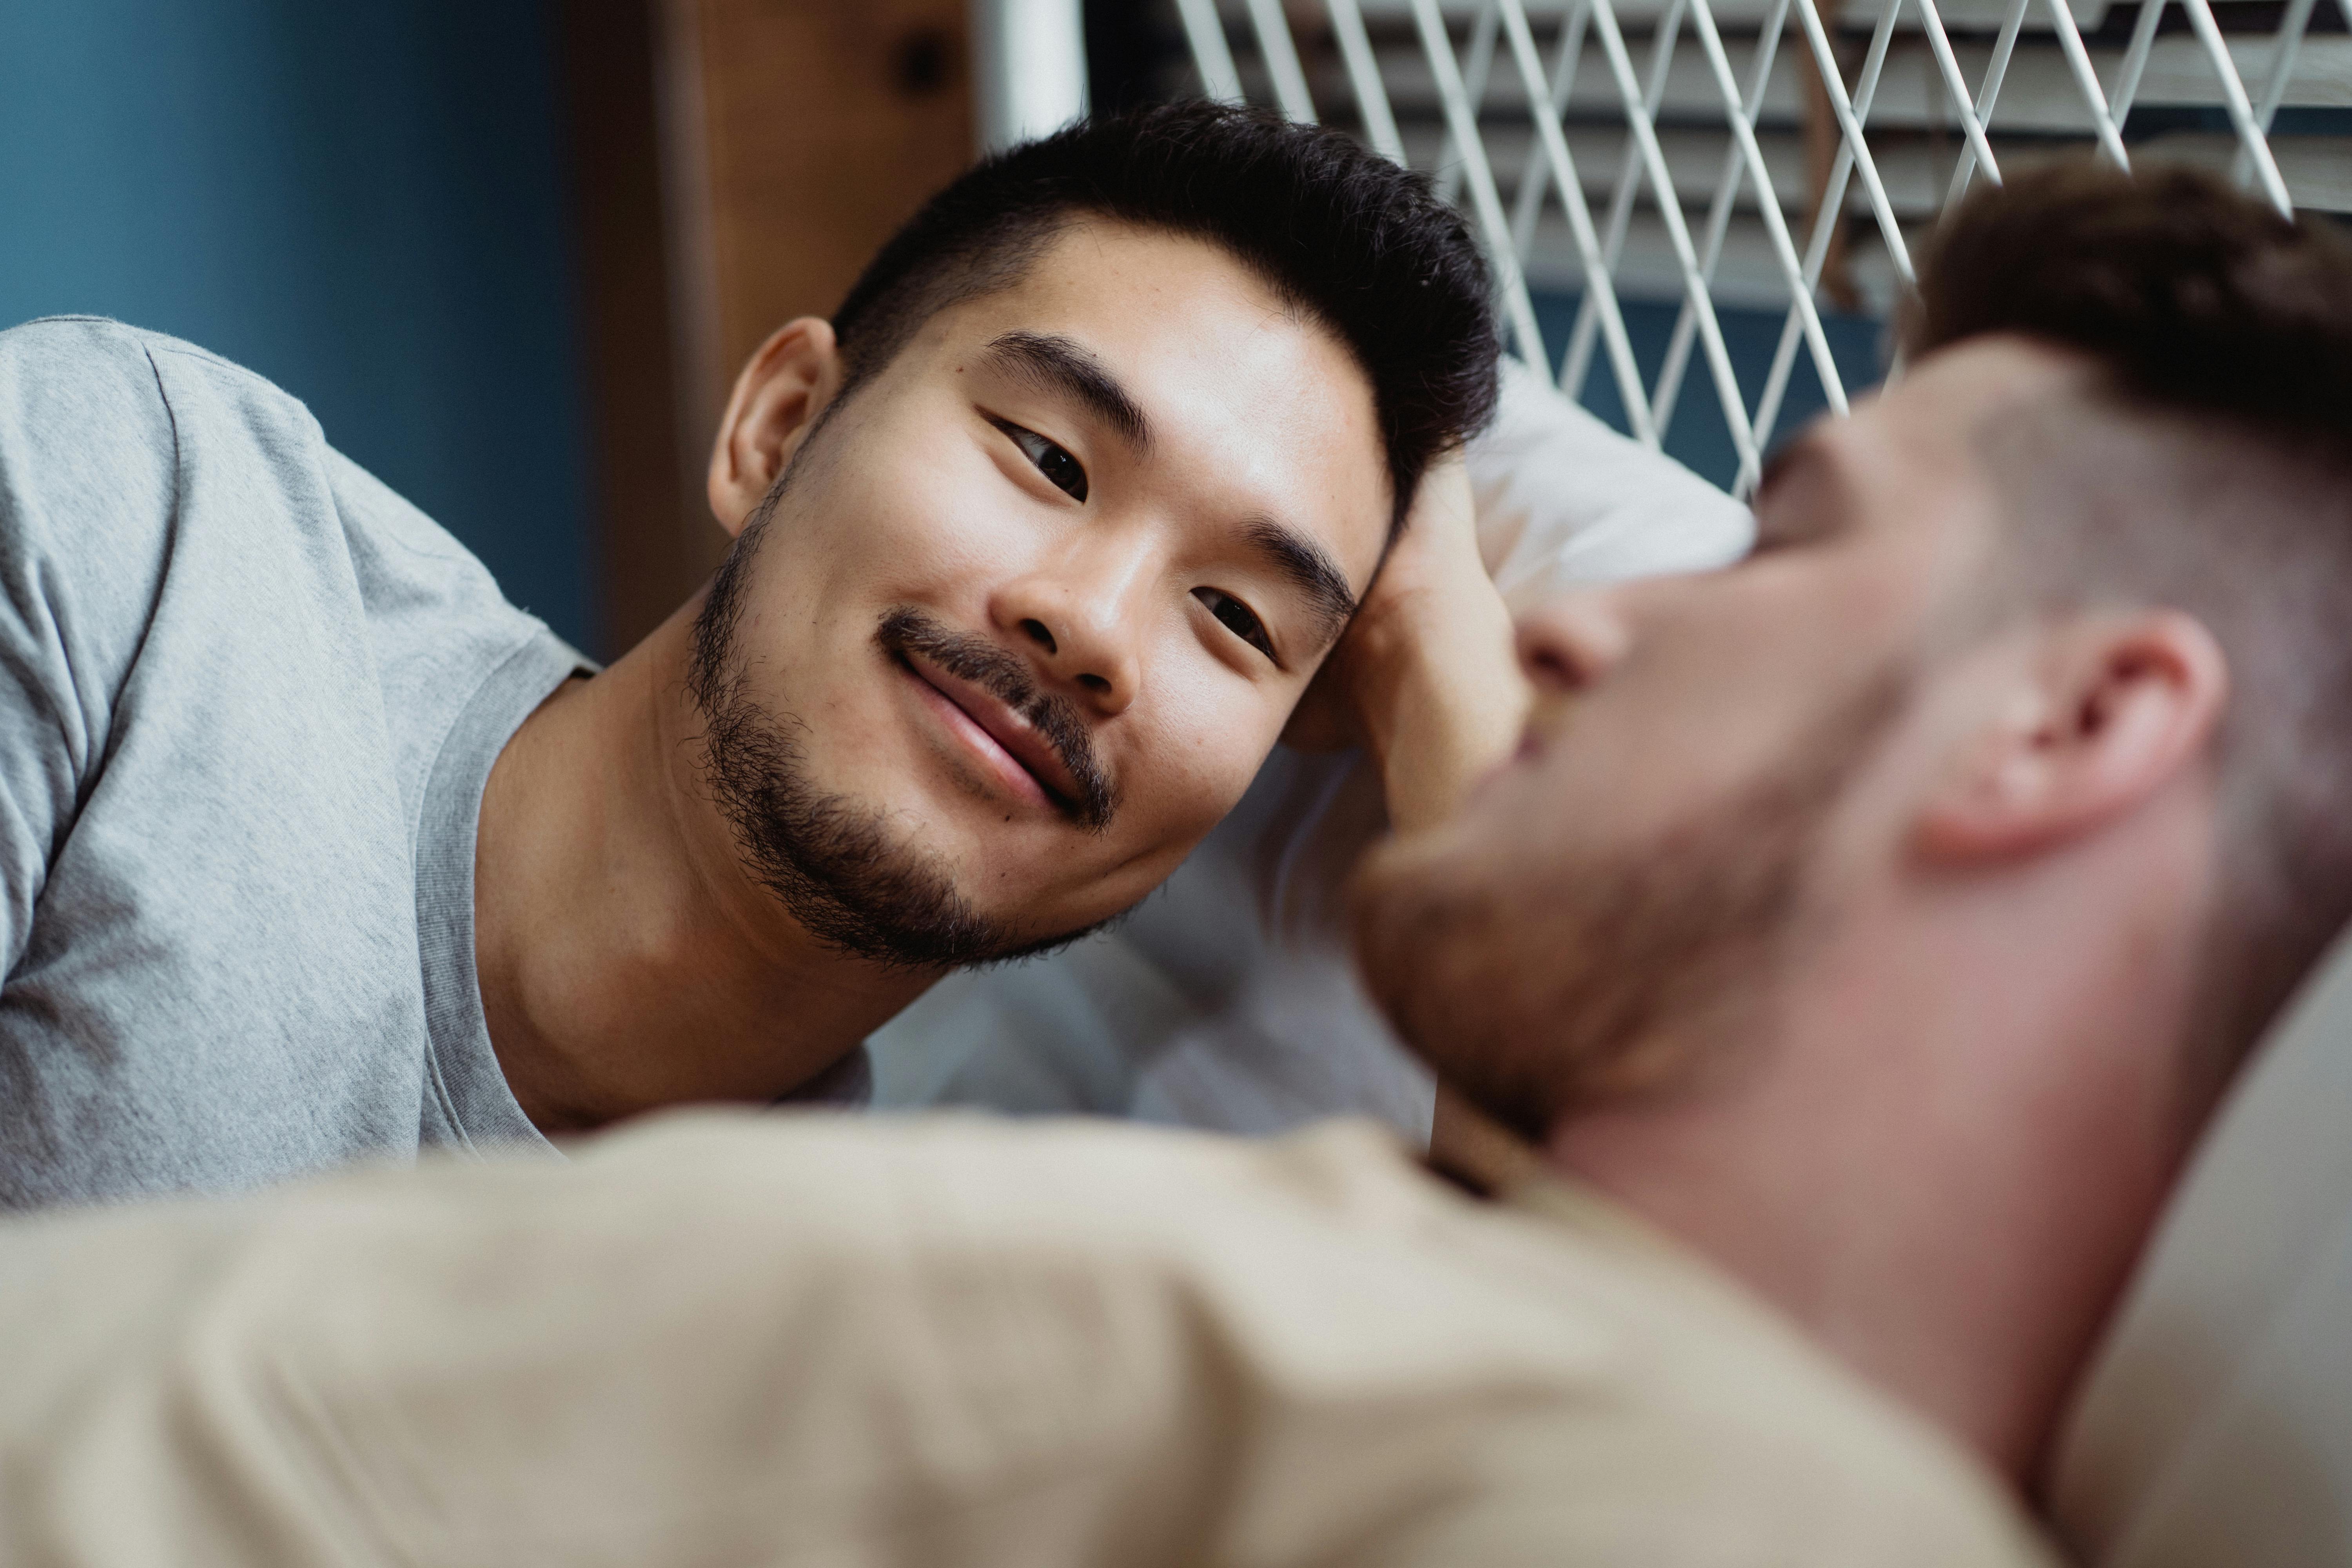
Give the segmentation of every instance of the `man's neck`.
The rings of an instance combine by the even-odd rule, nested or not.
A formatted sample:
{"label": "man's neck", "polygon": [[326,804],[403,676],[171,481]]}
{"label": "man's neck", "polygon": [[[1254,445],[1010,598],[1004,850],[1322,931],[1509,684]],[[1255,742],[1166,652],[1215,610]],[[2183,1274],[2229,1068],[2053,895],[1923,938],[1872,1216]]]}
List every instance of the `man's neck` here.
{"label": "man's neck", "polygon": [[683,683],[695,604],[690,604],[600,677],[562,689],[527,720],[496,761],[482,803],[475,876],[476,956],[485,1015],[500,1065],[524,1110],[549,1133],[588,1130],[639,1111],[691,1100],[769,1100],[813,1079],[928,987],[935,974],[887,968],[829,950],[788,918],[771,893],[744,872],[726,823],[700,792],[698,713]]}
{"label": "man's neck", "polygon": [[1787,1313],[1848,1366],[1939,1424],[2029,1493],[2065,1401],[2139,1249],[2188,1143],[2177,1080],[2166,1067],[2195,963],[2183,925],[2105,911],[2105,929],[2062,908],[2046,932],[2055,962],[2036,963],[2014,910],[1958,910],[1888,939],[1889,922],[1853,921],[1873,936],[1808,967],[1803,994],[1783,996],[1711,1058],[1742,1064],[1708,1089],[1674,1103],[1592,1113],[1557,1128],[1547,1152],[1695,1247]]}

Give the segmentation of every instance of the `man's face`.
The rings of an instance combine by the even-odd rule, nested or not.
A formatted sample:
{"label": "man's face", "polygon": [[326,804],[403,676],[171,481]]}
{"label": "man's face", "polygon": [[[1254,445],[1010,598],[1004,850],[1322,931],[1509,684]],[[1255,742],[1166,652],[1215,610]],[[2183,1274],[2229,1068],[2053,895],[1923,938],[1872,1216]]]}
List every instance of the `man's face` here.
{"label": "man's face", "polygon": [[1906,736],[1935,721],[1950,660],[1929,645],[1981,572],[1995,534],[1994,492],[1970,442],[1985,418],[2062,385],[2075,371],[2060,356],[2013,340],[1981,340],[1934,355],[1848,420],[1818,424],[1776,460],[1757,500],[1759,539],[1751,558],[1723,572],[1639,583],[1555,601],[1521,626],[1521,657],[1538,696],[1520,751],[1444,830],[1389,847],[1367,869],[1359,900],[1359,953],[1370,983],[1400,1027],[1441,1073],[1491,1113],[1535,1136],[1574,1102],[1654,1089],[1682,1078],[1697,1032],[1755,998],[1773,958],[1818,910],[1849,837],[1898,836]]}
{"label": "man's face", "polygon": [[812,929],[855,952],[912,963],[971,961],[1046,942],[1113,916],[1153,889],[1240,797],[1377,566],[1391,508],[1370,385],[1340,341],[1297,314],[1231,256],[1203,242],[1088,221],[1054,240],[1013,287],[944,310],[811,434],[738,551],[749,552],[733,614],[703,628],[718,681],[706,700],[713,786],[755,868]]}

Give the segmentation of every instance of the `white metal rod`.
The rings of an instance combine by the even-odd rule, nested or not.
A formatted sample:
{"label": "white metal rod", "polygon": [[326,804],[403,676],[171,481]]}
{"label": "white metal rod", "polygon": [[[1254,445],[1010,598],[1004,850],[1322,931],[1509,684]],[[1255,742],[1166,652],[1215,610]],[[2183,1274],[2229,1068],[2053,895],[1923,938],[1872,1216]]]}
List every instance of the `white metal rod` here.
{"label": "white metal rod", "polygon": [[1871,154],[1813,0],[1795,0],[1816,63],[1846,144],[1855,161],[1885,242],[1904,282],[1911,285],[1915,276],[1907,247]]}
{"label": "white metal rod", "polygon": [[2110,113],[2120,132],[2126,125],[2157,36],[2166,0],[2144,0],[2110,102]]}
{"label": "white metal rod", "polygon": [[[1672,425],[1697,327],[1693,310],[1687,299],[1679,310],[1654,396],[1653,414],[1662,439]],[[1743,172],[1743,156],[1737,142],[1727,145],[1711,205],[1701,256],[1701,277],[1711,286],[1727,232]],[[1787,20],[1790,0],[1776,0],[1771,12],[1759,31],[1758,47],[1751,67],[1750,88],[1741,113],[1751,127],[1758,121]]]}
{"label": "white metal rod", "polygon": [[1646,109],[1611,0],[1595,0],[1593,18],[1653,187],[1659,195],[1661,211],[1683,275],[1685,290],[1698,314],[1702,342],[1739,462],[1734,487],[1743,489],[1752,483],[1761,465],[1747,410],[1704,280],[1698,275],[1696,255],[1652,120]]}
{"label": "white metal rod", "polygon": [[1599,298],[1601,330],[1634,437],[1654,449],[1659,443],[1612,281],[1601,260],[1600,246],[1579,177],[1558,118],[1547,110],[1548,95],[1539,58],[1520,0],[1501,0],[1503,21],[1552,177],[1559,186],[1585,273],[1586,293]]}
{"label": "white metal rod", "polygon": [[2229,113],[2245,151],[2253,157],[2255,171],[2266,195],[2283,216],[2293,217],[2293,205],[2264,135],[2255,123],[2252,110],[2226,44],[2212,16],[2209,0],[2183,0],[2201,45],[2211,60],[2221,83]]}
{"label": "white metal rod", "polygon": [[1435,0],[1412,0],[1413,15],[1438,87],[1447,121],[1465,164],[1475,210],[1485,231],[1491,261],[1498,274],[1506,308],[1521,354],[1531,366],[1543,369],[1549,363],[1521,268],[1510,247],[1507,225],[1445,26]]}
{"label": "white metal rod", "polygon": [[[1997,100],[2021,28],[2029,0],[2011,0],[1977,99],[1976,112],[1980,123],[1990,126]],[[1965,192],[1975,166],[1975,148],[1970,144],[1963,148],[1943,205],[1948,208],[1958,201]],[[2162,5],[2164,0],[2147,0],[2143,11],[2144,21]],[[2151,36],[2154,23],[2146,22]]]}
{"label": "white metal rod", "polygon": [[[2255,124],[2266,141],[2287,88],[2314,9],[2314,0],[2291,0],[2274,39],[2272,68],[2264,92],[2255,110]],[[2232,178],[2242,184],[2252,174],[2252,156],[2242,145],[2232,163]]]}
{"label": "white metal rod", "polygon": [[1277,104],[1286,117],[1300,123],[1315,123],[1317,118],[1304,72],[1279,0],[1248,0],[1248,6],[1264,60],[1275,87]]}
{"label": "white metal rod", "polygon": [[1747,115],[1707,0],[1692,0],[1692,18],[1727,111],[1735,142],[1748,166],[1774,255],[1782,270],[1827,396],[1839,414],[1847,412],[1845,395],[1819,317],[1810,285],[1803,273],[1764,159]]}
{"label": "white metal rod", "polygon": [[2092,114],[2101,147],[2120,170],[2129,173],[2130,162],[2116,123],[2108,110],[2106,95],[2098,79],[2066,0],[2047,0],[2049,9],[2070,68]]}
{"label": "white metal rod", "polygon": [[1245,100],[1238,75],[1216,7],[1215,0],[1177,0],[1178,8],[1205,98],[1238,105]]}
{"label": "white metal rod", "polygon": [[1366,133],[1376,150],[1402,166],[1406,163],[1405,153],[1357,0],[1328,0],[1329,14]]}
{"label": "white metal rod", "polygon": [[[1562,26],[1554,58],[1546,101],[1554,119],[1563,116],[1573,90],[1574,79],[1590,19],[1589,0],[1575,0]],[[1531,251],[1547,187],[1548,164],[1539,163],[1528,169],[1516,195],[1511,225],[1515,252],[1524,263]]]}
{"label": "white metal rod", "polygon": [[[1628,112],[1638,100],[1644,119],[1654,126],[1670,76],[1671,61],[1688,0],[1672,0],[1657,21],[1653,37],[1649,78],[1638,100],[1626,100]],[[1621,158],[1603,240],[1606,265],[1612,270],[1620,259],[1629,231],[1633,208],[1640,190],[1643,152],[1638,139],[1628,142]],[[1580,304],[1559,382],[1573,397],[1579,395],[1588,372],[1597,328],[1594,302],[1589,294]],[[1662,206],[1673,206],[1679,217],[1679,205],[1670,184],[1656,193]]]}
{"label": "white metal rod", "polygon": [[[1843,221],[1846,195],[1855,163],[1853,147],[1842,142],[1819,205],[1805,258],[1805,279],[1809,289],[1816,286],[1839,225]],[[1769,442],[1776,429],[1801,335],[1801,323],[1793,309],[1785,316],[1782,334],[1755,416],[1759,442]],[[1867,118],[1882,77],[1903,0],[1886,0],[1871,40],[1852,100],[1857,122]]]}
{"label": "white metal rod", "polygon": [[1087,114],[1087,89],[1080,0],[971,0],[970,20],[974,44],[974,101],[982,151],[996,151],[1052,132]]}
{"label": "white metal rod", "polygon": [[1931,48],[1950,100],[1962,118],[1965,138],[1988,176],[1996,184],[2000,184],[2000,174],[1982,123],[1969,103],[1967,89],[1935,0],[1920,0],[1919,7]]}
{"label": "white metal rod", "polygon": [[2315,8],[2315,0],[2291,0],[2275,39],[2272,71],[2256,115],[2258,128],[2267,136],[2287,89]]}
{"label": "white metal rod", "polygon": [[[1473,26],[1467,64],[1459,68],[1475,121],[1485,102],[1497,32],[1498,10],[1496,0],[1484,0]],[[1436,191],[1441,199],[1451,202],[1456,199],[1465,172],[1462,149],[1449,138],[1448,154],[1440,158],[1436,174]]]}

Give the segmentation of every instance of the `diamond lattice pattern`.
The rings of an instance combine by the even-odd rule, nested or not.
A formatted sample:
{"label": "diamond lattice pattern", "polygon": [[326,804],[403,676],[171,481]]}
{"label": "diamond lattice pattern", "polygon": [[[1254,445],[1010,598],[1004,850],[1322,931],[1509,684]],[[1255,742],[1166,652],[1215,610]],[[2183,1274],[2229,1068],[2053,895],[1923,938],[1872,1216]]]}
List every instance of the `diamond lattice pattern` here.
{"label": "diamond lattice pattern", "polygon": [[[1940,210],[1977,182],[2057,155],[2194,162],[2227,173],[2281,208],[2352,208],[2352,48],[2336,0],[1177,0],[1202,89],[1348,126],[1385,154],[1425,170],[1471,215],[1495,261],[1512,348],[1578,393],[1602,377],[1613,384],[1631,435],[1658,446],[1689,384],[1718,400],[1737,456],[1736,490],[1752,487],[1803,363],[1830,407],[1843,412],[1848,393],[1823,323],[1825,311],[1885,315],[1912,283],[1912,248]],[[1785,313],[1776,352],[1743,377],[1725,340],[1722,309]],[[1663,360],[1639,364],[1625,323],[1629,302],[1679,304]],[[1535,300],[1551,291],[1576,293],[1575,314],[1547,339]]]}

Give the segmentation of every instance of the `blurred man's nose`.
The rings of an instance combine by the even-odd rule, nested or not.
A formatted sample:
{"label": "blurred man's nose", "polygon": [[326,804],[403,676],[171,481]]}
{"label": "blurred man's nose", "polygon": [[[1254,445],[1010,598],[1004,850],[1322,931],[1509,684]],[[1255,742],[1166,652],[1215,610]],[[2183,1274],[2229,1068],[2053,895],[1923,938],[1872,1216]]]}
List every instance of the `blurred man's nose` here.
{"label": "blurred man's nose", "polygon": [[1136,553],[1109,548],[1079,552],[1017,577],[995,594],[992,613],[1001,631],[1028,651],[1042,678],[1100,718],[1115,717],[1133,701],[1140,684],[1139,638],[1143,606],[1132,602],[1149,570]]}
{"label": "blurred man's nose", "polygon": [[1616,595],[1609,590],[1591,590],[1557,595],[1519,619],[1516,645],[1522,668],[1539,698],[1574,694],[1600,683],[1631,647],[1631,634]]}

